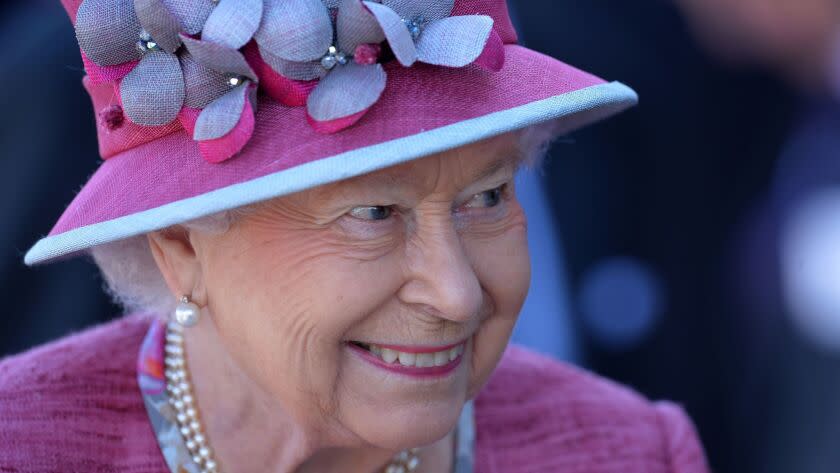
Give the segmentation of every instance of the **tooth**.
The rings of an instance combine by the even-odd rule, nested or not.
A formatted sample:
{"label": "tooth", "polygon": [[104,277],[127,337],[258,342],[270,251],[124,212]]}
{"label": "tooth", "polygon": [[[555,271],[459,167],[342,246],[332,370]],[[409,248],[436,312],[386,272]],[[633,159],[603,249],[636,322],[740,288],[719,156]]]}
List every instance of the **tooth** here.
{"label": "tooth", "polygon": [[448,351],[443,351],[441,352],[436,352],[434,355],[434,362],[435,366],[442,366],[448,363],[449,359]]}
{"label": "tooth", "polygon": [[398,356],[396,351],[390,349],[384,348],[383,347],[381,354],[381,358],[387,363],[394,363],[397,359]]}
{"label": "tooth", "polygon": [[464,344],[457,346],[458,354],[458,355],[462,355],[464,352],[465,345]]}
{"label": "tooth", "polygon": [[458,357],[458,347],[454,347],[448,351],[448,357],[449,361],[453,361],[454,360]]}
{"label": "tooth", "polygon": [[425,353],[416,355],[416,367],[430,367],[434,366],[434,355],[429,353]]}
{"label": "tooth", "polygon": [[400,363],[404,366],[414,366],[416,359],[416,355],[412,353],[399,352],[399,355],[398,355]]}
{"label": "tooth", "polygon": [[375,345],[371,345],[370,347],[370,351],[376,355],[379,356],[381,356],[382,350],[380,347]]}

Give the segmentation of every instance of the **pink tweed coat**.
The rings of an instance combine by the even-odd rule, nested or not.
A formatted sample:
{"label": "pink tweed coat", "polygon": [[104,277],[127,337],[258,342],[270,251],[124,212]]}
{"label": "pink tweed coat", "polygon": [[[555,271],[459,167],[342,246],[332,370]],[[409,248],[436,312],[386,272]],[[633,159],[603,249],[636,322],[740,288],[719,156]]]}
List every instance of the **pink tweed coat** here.
{"label": "pink tweed coat", "polygon": [[[706,473],[708,469],[693,426],[681,409],[672,403],[650,403],[628,389],[517,347],[510,347],[487,386],[475,401],[476,431],[476,473]],[[0,362],[0,472],[87,472],[168,473],[146,413],[136,379],[137,352],[150,323],[147,317],[131,316],[77,334]]]}

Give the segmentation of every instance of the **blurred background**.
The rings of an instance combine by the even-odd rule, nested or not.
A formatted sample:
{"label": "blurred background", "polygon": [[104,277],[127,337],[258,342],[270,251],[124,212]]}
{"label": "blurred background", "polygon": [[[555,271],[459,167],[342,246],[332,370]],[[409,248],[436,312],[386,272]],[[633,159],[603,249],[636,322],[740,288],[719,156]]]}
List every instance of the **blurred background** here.
{"label": "blurred background", "polygon": [[[535,266],[534,285],[515,335],[516,340],[634,387],[648,397],[673,399],[683,404],[695,421],[715,472],[840,472],[840,146],[840,0],[509,0],[524,44],[609,79],[621,80],[640,92],[641,106],[617,118],[558,141],[544,169],[520,175],[522,198],[529,213]],[[0,44],[5,44],[0,102],[6,112],[0,119],[0,183],[0,290],[7,309],[0,319],[0,357],[117,316],[118,310],[104,297],[94,265],[80,259],[28,270],[22,263],[23,252],[48,230],[98,163],[92,110],[80,83],[82,69],[72,29],[57,0],[0,2]]]}

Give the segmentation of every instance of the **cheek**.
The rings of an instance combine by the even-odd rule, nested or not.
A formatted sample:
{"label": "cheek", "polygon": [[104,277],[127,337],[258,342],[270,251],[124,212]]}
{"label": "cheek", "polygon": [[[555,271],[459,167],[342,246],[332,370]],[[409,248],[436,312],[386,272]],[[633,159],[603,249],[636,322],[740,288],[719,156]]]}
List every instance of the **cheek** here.
{"label": "cheek", "polygon": [[527,222],[523,211],[516,201],[510,203],[510,214],[498,228],[493,228],[486,235],[478,234],[465,234],[463,238],[466,254],[471,261],[475,272],[483,289],[487,292],[494,305],[494,318],[498,317],[515,320],[523,303],[530,284],[530,261],[527,238]]}
{"label": "cheek", "polygon": [[209,303],[214,321],[234,361],[262,388],[285,405],[302,409],[296,414],[312,422],[315,409],[319,415],[332,415],[336,408],[336,388],[340,383],[340,357],[345,334],[357,325],[394,292],[387,283],[398,280],[388,257],[367,261],[349,258],[342,245],[315,231],[279,232],[266,239],[255,233],[231,245],[219,245],[206,263]]}
{"label": "cheek", "polygon": [[[315,248],[303,246],[282,238],[258,239],[255,234],[243,237],[241,233],[235,241],[220,243],[209,252],[204,263],[209,309],[218,332],[229,354],[238,367],[264,391],[287,406],[294,406],[300,412],[289,412],[294,416],[314,416],[314,409],[323,410],[328,408],[326,401],[310,394],[319,391],[319,386],[330,383],[329,357],[322,352],[324,334],[318,330],[324,329],[313,316],[310,307],[316,296],[306,281],[317,276],[322,269],[318,267]],[[324,362],[324,370],[313,370],[315,359]],[[318,373],[321,377],[305,376],[307,371]]]}
{"label": "cheek", "polygon": [[503,354],[527,294],[530,283],[530,262],[528,250],[526,226],[523,216],[516,220],[505,232],[490,240],[476,240],[468,245],[468,253],[474,262],[474,267],[481,283],[492,303],[492,311],[484,321],[476,335],[473,350],[473,370],[470,386],[470,396],[474,397],[487,380]]}

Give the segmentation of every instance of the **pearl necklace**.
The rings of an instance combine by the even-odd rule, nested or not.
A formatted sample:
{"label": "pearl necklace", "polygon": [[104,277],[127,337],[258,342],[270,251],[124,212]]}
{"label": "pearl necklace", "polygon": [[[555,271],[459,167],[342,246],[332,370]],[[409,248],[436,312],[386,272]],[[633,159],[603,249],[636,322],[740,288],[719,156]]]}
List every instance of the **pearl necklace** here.
{"label": "pearl necklace", "polygon": [[[182,439],[194,462],[199,468],[202,473],[220,473],[219,467],[214,457],[208,441],[204,434],[194,397],[185,355],[183,326],[175,322],[168,322],[165,338],[165,369],[166,385],[170,403],[176,411],[176,418]],[[384,469],[382,473],[410,473],[415,471],[420,463],[418,449],[414,448],[398,453]]]}

